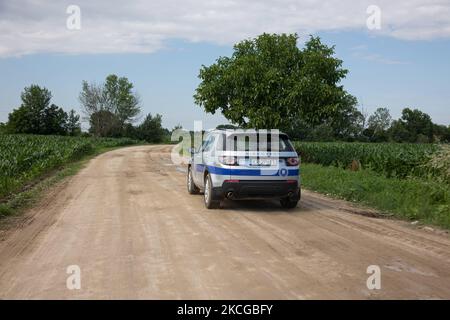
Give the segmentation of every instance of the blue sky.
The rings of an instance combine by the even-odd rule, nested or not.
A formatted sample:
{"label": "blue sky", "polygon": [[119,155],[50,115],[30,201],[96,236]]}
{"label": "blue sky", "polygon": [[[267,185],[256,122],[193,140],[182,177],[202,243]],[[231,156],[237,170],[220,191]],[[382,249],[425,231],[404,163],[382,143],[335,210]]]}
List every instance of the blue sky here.
{"label": "blue sky", "polygon": [[[110,73],[128,77],[134,84],[142,99],[143,113],[163,114],[163,125],[170,128],[179,123],[186,128],[193,128],[193,120],[203,120],[206,128],[227,122],[222,116],[205,114],[193,101],[192,95],[198,83],[198,72],[201,64],[210,65],[217,57],[232,54],[232,44],[240,39],[264,32],[297,32],[303,42],[309,34],[319,35],[325,43],[336,46],[336,56],[342,59],[349,73],[343,84],[348,91],[359,99],[360,107],[371,113],[378,107],[389,107],[394,118],[398,118],[403,107],[418,108],[430,114],[435,122],[448,125],[450,121],[450,33],[446,34],[449,24],[445,18],[435,18],[442,22],[432,27],[430,21],[421,26],[421,20],[407,20],[396,25],[392,21],[400,21],[402,16],[397,17],[390,11],[386,16],[392,15],[389,28],[376,32],[369,32],[359,25],[359,20],[353,25],[338,25],[342,19],[338,19],[328,27],[295,25],[266,26],[259,20],[250,25],[242,25],[243,30],[248,27],[248,31],[230,36],[225,31],[234,31],[233,17],[229,17],[230,25],[224,25],[224,31],[206,30],[202,26],[203,16],[191,18],[198,20],[198,30],[187,30],[182,27],[176,28],[178,21],[163,24],[168,33],[162,36],[159,30],[156,37],[141,36],[140,25],[121,27],[121,37],[112,35],[118,46],[110,46],[111,39],[103,45],[101,35],[86,42],[75,40],[68,46],[66,38],[53,33],[52,23],[33,16],[35,12],[28,14],[37,21],[32,28],[38,28],[38,32],[30,33],[25,29],[15,35],[12,26],[14,16],[29,17],[19,7],[6,6],[6,10],[0,13],[0,52],[0,121],[5,121],[9,112],[20,105],[20,93],[26,85],[37,84],[47,87],[53,94],[52,102],[68,110],[72,108],[80,111],[78,99],[82,80],[101,82]],[[135,21],[141,19],[132,12],[126,13]],[[102,18],[102,26],[108,24],[109,20]],[[130,34],[134,37],[133,43],[127,42]],[[273,4],[269,1],[264,4],[272,9]],[[6,4],[0,1],[0,10]],[[18,28],[27,28],[23,22]],[[141,32],[148,35],[148,29]],[[297,1],[289,0],[295,5]],[[160,20],[165,17],[162,12]],[[221,15],[218,19],[226,19]]]}

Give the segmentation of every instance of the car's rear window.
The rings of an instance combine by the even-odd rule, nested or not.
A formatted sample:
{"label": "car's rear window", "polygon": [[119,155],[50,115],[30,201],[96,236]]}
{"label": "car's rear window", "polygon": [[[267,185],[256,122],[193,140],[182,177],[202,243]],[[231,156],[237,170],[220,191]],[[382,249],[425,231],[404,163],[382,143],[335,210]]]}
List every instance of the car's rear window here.
{"label": "car's rear window", "polygon": [[[271,134],[267,134],[265,139],[261,135],[263,134],[234,134],[229,136],[226,141],[227,143],[223,143],[221,149],[224,151],[266,151],[273,152],[277,151],[282,152],[290,152],[294,151],[293,147],[286,135],[279,135],[278,140],[279,150],[272,150]],[[225,136],[223,134],[223,139]]]}

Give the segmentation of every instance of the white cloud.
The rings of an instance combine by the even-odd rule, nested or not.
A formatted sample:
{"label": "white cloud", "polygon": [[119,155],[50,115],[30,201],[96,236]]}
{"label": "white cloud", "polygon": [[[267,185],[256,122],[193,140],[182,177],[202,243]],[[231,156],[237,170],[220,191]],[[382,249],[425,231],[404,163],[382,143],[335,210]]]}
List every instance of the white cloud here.
{"label": "white cloud", "polygon": [[[399,1],[375,0],[274,0],[270,1],[254,0],[160,0],[98,1],[76,0],[68,1],[22,0],[10,1],[0,0],[0,57],[46,52],[67,53],[71,54],[88,53],[152,52],[163,47],[165,40],[175,38],[190,41],[204,41],[221,44],[231,44],[244,38],[258,35],[263,32],[297,32],[302,35],[319,31],[340,30],[364,30],[371,33],[409,40],[423,40],[450,37],[450,2],[446,0],[405,0]],[[366,27],[366,8],[373,3],[381,8],[381,30],[368,31]],[[82,27],[80,31],[66,29],[67,7],[73,3],[81,8]]]}

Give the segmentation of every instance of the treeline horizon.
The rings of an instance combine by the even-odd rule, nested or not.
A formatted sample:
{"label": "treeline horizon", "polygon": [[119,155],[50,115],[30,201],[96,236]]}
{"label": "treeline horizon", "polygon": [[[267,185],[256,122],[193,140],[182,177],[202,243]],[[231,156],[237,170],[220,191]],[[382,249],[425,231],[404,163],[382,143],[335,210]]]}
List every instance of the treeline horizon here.
{"label": "treeline horizon", "polygon": [[449,126],[434,123],[429,115],[418,109],[404,108],[399,118],[395,120],[391,117],[389,108],[378,108],[370,116],[358,110],[355,111],[353,116],[349,117],[348,125],[344,128],[336,126],[328,122],[312,127],[302,121],[294,122],[292,126],[284,131],[294,140],[321,142],[345,141],[352,142],[386,142],[409,143],[450,143],[450,124]]}
{"label": "treeline horizon", "polygon": [[[162,115],[158,114],[153,115],[149,113],[139,122],[142,118],[141,100],[139,96],[133,89],[133,84],[126,78],[112,74],[106,77],[105,82],[99,84],[83,81],[79,97],[80,103],[85,120],[90,124],[87,132],[82,131],[80,117],[72,108],[68,113],[63,108],[51,103],[52,95],[47,88],[34,85],[25,88],[21,94],[22,105],[10,112],[6,123],[0,123],[0,133],[13,134],[27,134],[108,137],[117,138],[125,137],[155,143],[170,142],[172,130],[183,128],[179,125],[171,130],[162,127]],[[345,113],[326,121],[319,122],[314,125],[298,117],[292,118],[282,130],[289,135],[292,140],[324,142],[338,141],[420,143],[450,143],[450,126],[435,124],[429,115],[417,109],[404,108],[400,118],[393,121],[388,108],[377,108],[373,114],[369,115],[355,108],[349,108],[350,112]],[[250,128],[249,125],[222,124],[217,126],[218,129]]]}
{"label": "treeline horizon", "polygon": [[142,122],[138,122],[142,117],[141,103],[138,95],[133,89],[133,84],[126,78],[112,74],[107,77],[104,83],[96,84],[83,81],[79,99],[84,116],[83,119],[90,124],[87,132],[82,131],[80,117],[73,109],[67,113],[63,108],[51,103],[52,95],[48,89],[34,84],[25,88],[21,94],[22,103],[19,107],[10,112],[6,123],[0,123],[0,133],[13,134],[24,134],[103,137],[120,138],[125,137],[155,143],[170,141],[171,130],[162,127],[162,115],[158,114],[154,115],[150,113],[145,116]]}

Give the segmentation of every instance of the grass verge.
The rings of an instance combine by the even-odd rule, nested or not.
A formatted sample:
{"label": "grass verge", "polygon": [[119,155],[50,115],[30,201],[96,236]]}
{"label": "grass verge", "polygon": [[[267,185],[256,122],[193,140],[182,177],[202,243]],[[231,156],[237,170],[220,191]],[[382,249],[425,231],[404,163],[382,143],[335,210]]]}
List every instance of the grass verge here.
{"label": "grass verge", "polygon": [[83,168],[88,161],[97,156],[103,153],[125,147],[126,145],[121,146],[107,147],[96,147],[92,153],[83,156],[78,160],[69,162],[62,165],[45,176],[46,178],[37,181],[29,188],[12,196],[6,201],[0,204],[0,219],[10,216],[17,215],[29,208],[39,200],[43,195],[47,191],[53,186],[59,182],[63,181],[67,177],[75,175],[79,170]]}
{"label": "grass verge", "polygon": [[301,168],[302,180],[302,185],[307,189],[326,194],[333,197],[360,203],[379,210],[385,213],[389,213],[396,217],[409,220],[417,220],[427,224],[431,224],[450,229],[450,187],[446,184],[431,180],[412,178],[405,179],[389,178],[377,174],[370,170],[351,171],[335,167],[304,163]]}

